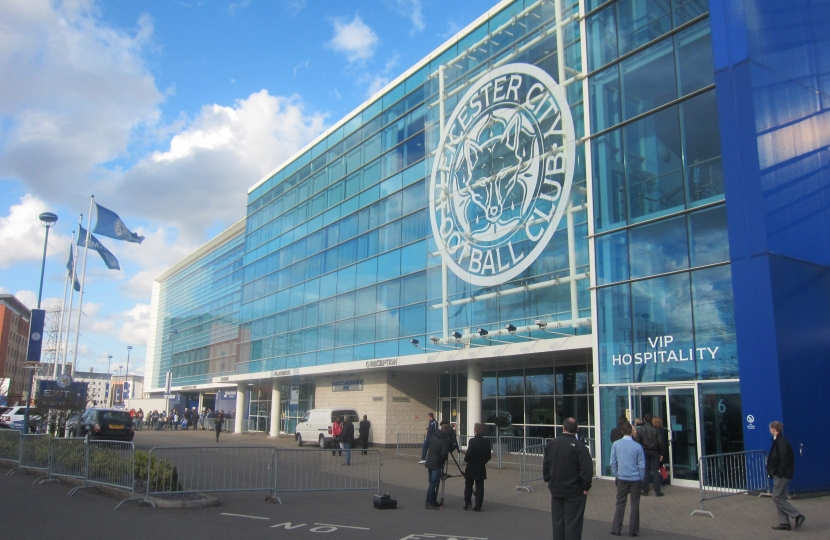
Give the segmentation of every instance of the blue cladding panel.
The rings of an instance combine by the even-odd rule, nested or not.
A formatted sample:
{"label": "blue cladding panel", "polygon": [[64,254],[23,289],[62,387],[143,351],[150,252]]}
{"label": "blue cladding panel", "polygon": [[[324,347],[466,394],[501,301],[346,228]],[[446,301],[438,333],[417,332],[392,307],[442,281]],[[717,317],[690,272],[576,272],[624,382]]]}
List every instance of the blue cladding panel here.
{"label": "blue cladding panel", "polygon": [[827,328],[830,307],[830,87],[830,4],[816,0],[759,0],[749,3],[739,0],[710,0],[711,22],[723,155],[743,405],[744,413],[756,416],[755,430],[745,427],[746,449],[769,448],[768,421],[780,419],[797,452],[803,442],[804,456],[797,456],[796,477],[791,486],[794,491],[830,489],[830,470],[818,460],[829,443],[826,430],[818,429],[829,411],[824,388],[830,375],[827,360],[830,350]]}

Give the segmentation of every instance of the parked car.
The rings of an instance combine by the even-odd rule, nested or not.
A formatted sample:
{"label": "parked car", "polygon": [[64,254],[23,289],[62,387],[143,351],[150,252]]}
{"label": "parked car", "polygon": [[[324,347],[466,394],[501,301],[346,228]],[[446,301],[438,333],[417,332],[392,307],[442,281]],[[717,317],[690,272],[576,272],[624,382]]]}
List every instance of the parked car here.
{"label": "parked car", "polygon": [[295,439],[301,447],[306,442],[312,443],[316,442],[321,448],[326,448],[332,445],[333,440],[331,426],[335,419],[341,416],[348,417],[348,419],[354,423],[359,423],[359,417],[356,409],[342,408],[328,408],[324,409],[315,409],[308,411],[298,423],[295,432]]}
{"label": "parked car", "polygon": [[[14,406],[0,414],[0,428],[22,430],[26,406]],[[29,432],[33,433],[36,431],[41,419],[39,415],[32,414],[32,410],[30,407],[29,428]]]}
{"label": "parked car", "polygon": [[80,434],[79,424],[80,422],[81,414],[76,414],[67,419],[65,426],[66,437],[78,437]]}
{"label": "parked car", "polygon": [[109,408],[94,408],[86,410],[81,417],[78,427],[79,435],[93,439],[118,440],[132,441],[134,437],[134,425],[132,419],[127,411]]}

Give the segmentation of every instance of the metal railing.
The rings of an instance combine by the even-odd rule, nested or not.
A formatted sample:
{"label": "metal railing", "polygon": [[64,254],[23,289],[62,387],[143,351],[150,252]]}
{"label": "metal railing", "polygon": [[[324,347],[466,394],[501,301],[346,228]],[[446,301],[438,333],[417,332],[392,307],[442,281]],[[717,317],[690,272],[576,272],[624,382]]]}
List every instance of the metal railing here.
{"label": "metal railing", "polygon": [[546,444],[537,444],[523,448],[520,453],[520,483],[515,490],[524,490],[532,493],[533,489],[528,484],[531,482],[543,480],[543,467],[544,455]]}
{"label": "metal railing", "polygon": [[[51,436],[48,434],[20,434],[20,455],[18,468],[10,471],[6,476],[10,476],[18,472],[24,472],[28,470],[41,470],[48,473],[50,466],[50,462],[51,454],[50,450]],[[36,483],[40,481],[39,478]]]}
{"label": "metal railing", "polygon": [[87,468],[87,447],[85,438],[55,438],[51,443],[51,460],[47,480],[57,480],[58,477],[68,478],[85,479]]}
{"label": "metal railing", "polygon": [[347,449],[342,450],[343,455],[335,455],[331,450],[315,449],[304,450],[296,449],[279,449],[275,454],[276,460],[276,492],[366,490],[380,492],[380,478],[381,456],[378,450]]}
{"label": "metal railing", "polygon": [[416,457],[420,459],[424,441],[426,436],[424,433],[396,433],[396,458],[399,458],[403,456],[410,457]]}
{"label": "metal railing", "polygon": [[714,519],[714,514],[704,509],[704,502],[729,496],[754,492],[761,494],[769,492],[769,482],[766,467],[766,455],[764,450],[749,451],[703,456],[699,458],[699,471],[700,509],[693,510],[691,515],[700,514],[707,514]]}
{"label": "metal railing", "polygon": [[21,432],[17,430],[0,430],[0,461],[8,461],[17,463],[19,468],[21,445]]}
{"label": "metal railing", "polygon": [[116,507],[116,511],[125,502],[133,500],[142,500],[135,494],[135,453],[134,444],[130,442],[99,440],[92,440],[87,442],[87,476],[83,485],[69,493],[71,494],[80,489],[94,487],[98,485],[107,486],[130,491],[130,498],[122,500]]}
{"label": "metal railing", "polygon": [[274,466],[277,449],[270,447],[157,447],[149,450],[146,495],[143,501],[155,507],[150,497],[180,493],[247,491],[267,491],[270,498],[274,492],[275,484]]}

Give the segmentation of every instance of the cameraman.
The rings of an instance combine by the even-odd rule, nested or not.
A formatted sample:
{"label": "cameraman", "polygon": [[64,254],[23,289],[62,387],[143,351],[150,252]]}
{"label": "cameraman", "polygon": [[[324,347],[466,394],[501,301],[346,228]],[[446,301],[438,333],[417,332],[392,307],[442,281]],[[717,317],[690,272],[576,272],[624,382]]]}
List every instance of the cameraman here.
{"label": "cameraman", "polygon": [[460,450],[457,438],[456,425],[455,423],[451,423],[444,419],[441,423],[441,427],[445,426],[445,425],[449,427],[449,435],[450,447],[449,452],[455,452]]}
{"label": "cameraman", "polygon": [[444,464],[448,457],[450,450],[450,428],[449,424],[443,424],[433,435],[430,440],[425,465],[428,470],[429,485],[426,500],[425,508],[433,510],[438,509],[440,505],[437,500],[437,492],[441,476],[441,472]]}

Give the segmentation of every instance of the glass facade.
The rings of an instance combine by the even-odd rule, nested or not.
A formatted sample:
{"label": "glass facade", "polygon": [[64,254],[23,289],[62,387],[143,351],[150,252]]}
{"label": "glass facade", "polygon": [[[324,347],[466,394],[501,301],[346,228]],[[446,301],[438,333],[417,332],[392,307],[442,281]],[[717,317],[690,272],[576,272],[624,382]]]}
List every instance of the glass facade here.
{"label": "glass facade", "polygon": [[165,388],[166,371],[172,371],[174,386],[210,383],[214,376],[235,372],[238,355],[238,335],[244,237],[240,232],[203,256],[179,269],[171,278],[161,281],[159,299],[157,304],[156,335],[154,356],[157,360],[149,376],[153,379],[147,388]]}
{"label": "glass facade", "polygon": [[[576,135],[584,133],[582,84],[574,78],[582,69],[579,22],[568,22],[557,36],[553,2],[515,2],[332,130],[315,145],[250,192],[246,222],[238,374],[425,353],[410,343],[434,335],[446,339],[453,330],[468,335],[472,329],[501,330],[507,322],[521,328],[541,320],[564,323],[570,334],[590,333],[589,257],[584,145],[566,140],[573,177],[569,198],[563,196],[566,187],[547,178],[535,193],[539,200],[555,201],[559,216],[574,208],[556,224],[553,209],[534,210],[550,223],[517,227],[532,193],[533,167],[545,157],[518,155],[510,137],[524,138],[553,133],[560,117],[536,97],[530,75],[492,76],[493,70],[505,65],[533,66],[559,80],[564,102],[556,107],[570,109]],[[454,216],[469,239],[509,234],[511,244],[487,250],[476,245],[441,255],[444,224],[431,223],[431,214],[442,204],[436,200],[435,173],[450,152],[456,152],[456,179],[472,193],[465,207],[463,188],[456,193]],[[462,106],[479,84],[480,107],[491,115],[471,129],[477,137],[462,149],[447,150],[446,125],[454,120],[466,127]],[[522,173],[493,188],[472,184],[517,161]],[[495,103],[502,98],[533,103],[535,109],[523,119]],[[497,279],[497,270],[510,265],[512,260],[535,257],[530,265],[514,265],[514,277]],[[560,17],[564,21],[579,9],[579,3],[571,2]],[[553,170],[560,161],[550,158],[543,166]],[[504,335],[504,341],[522,342],[525,338]],[[447,273],[444,264],[463,268]],[[562,337],[536,332],[540,338]],[[472,276],[480,268],[479,283]],[[483,338],[474,345],[490,345]],[[448,252],[455,247],[450,236]]]}

